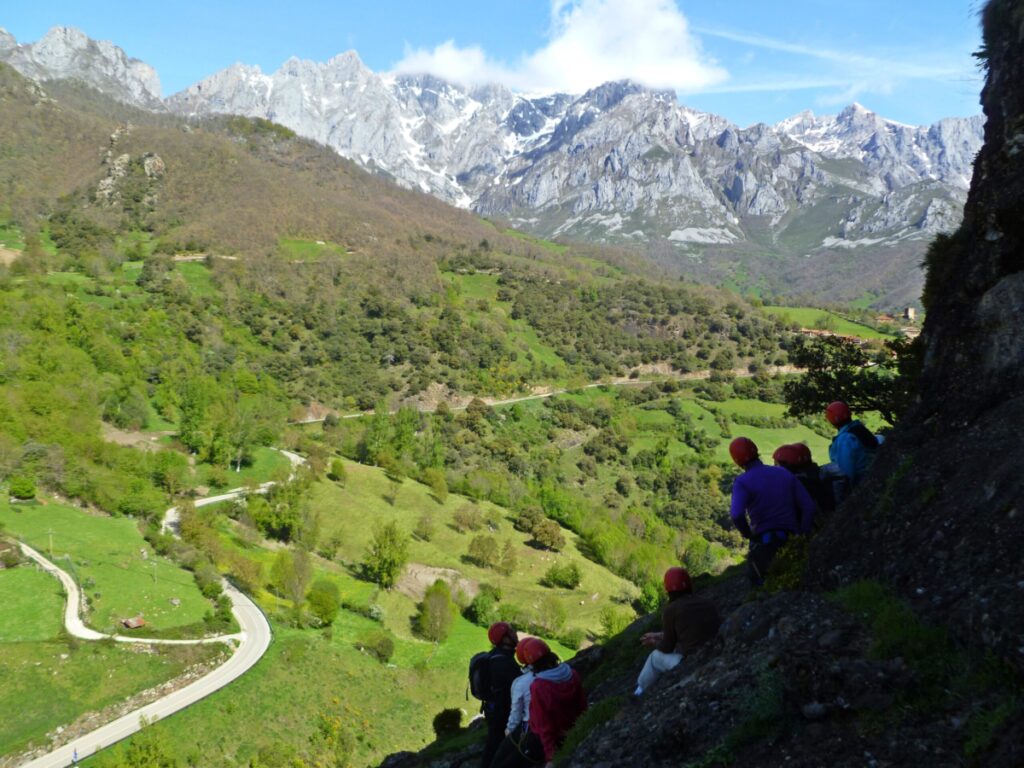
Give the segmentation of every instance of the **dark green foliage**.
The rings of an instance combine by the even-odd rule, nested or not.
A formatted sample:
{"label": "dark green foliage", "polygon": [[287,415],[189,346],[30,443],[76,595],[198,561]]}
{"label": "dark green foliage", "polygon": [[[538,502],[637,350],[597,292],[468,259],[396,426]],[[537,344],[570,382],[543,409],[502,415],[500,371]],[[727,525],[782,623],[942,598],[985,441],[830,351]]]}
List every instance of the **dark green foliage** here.
{"label": "dark green foliage", "polygon": [[545,573],[540,582],[543,586],[552,587],[558,587],[571,590],[577,588],[580,584],[582,577],[579,567],[575,562],[570,561],[565,563],[557,563],[551,566]]}
{"label": "dark green foliage", "polygon": [[536,525],[532,531],[533,539],[542,547],[555,551],[560,551],[565,545],[565,539],[558,524],[552,520],[543,520]]}
{"label": "dark green foliage", "polygon": [[347,473],[345,469],[344,462],[339,458],[333,458],[330,463],[330,467],[327,475],[329,479],[337,483],[342,486],[344,486],[347,480]]}
{"label": "dark green foliage", "polygon": [[475,535],[468,546],[467,557],[479,566],[486,568],[496,568],[499,563],[501,555],[498,544],[494,537],[486,534]]}
{"label": "dark green foliage", "polygon": [[804,340],[790,352],[792,363],[807,370],[803,376],[786,382],[784,390],[790,413],[797,415],[821,415],[828,404],[835,400],[843,400],[856,412],[876,410],[890,423],[895,423],[909,404],[916,384],[923,347],[921,342],[899,340],[887,342],[884,349],[873,350],[841,337],[826,337],[810,341]]}
{"label": "dark green foliage", "polygon": [[462,711],[456,708],[449,708],[440,711],[434,718],[432,722],[433,728],[437,739],[441,740],[453,735],[461,731]]}

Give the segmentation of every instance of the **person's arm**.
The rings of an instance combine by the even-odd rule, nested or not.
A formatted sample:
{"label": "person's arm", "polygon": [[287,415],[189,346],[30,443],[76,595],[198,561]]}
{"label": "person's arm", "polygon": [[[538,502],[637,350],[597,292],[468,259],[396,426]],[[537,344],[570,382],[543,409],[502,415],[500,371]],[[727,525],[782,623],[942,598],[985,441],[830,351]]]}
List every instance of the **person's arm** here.
{"label": "person's arm", "polygon": [[816,503],[800,480],[794,477],[794,497],[796,505],[800,513],[800,532],[804,533],[808,533],[812,530],[814,516],[817,512],[818,508]]}
{"label": "person's arm", "polygon": [[516,730],[522,722],[525,715],[525,695],[529,685],[520,684],[519,679],[512,683],[511,692],[511,711],[506,726],[506,736]]}
{"label": "person's arm", "polygon": [[730,516],[735,526],[741,533],[747,539],[751,538],[752,534],[747,518],[747,508],[749,504],[749,495],[744,485],[741,481],[742,475],[734,480],[732,490]]}

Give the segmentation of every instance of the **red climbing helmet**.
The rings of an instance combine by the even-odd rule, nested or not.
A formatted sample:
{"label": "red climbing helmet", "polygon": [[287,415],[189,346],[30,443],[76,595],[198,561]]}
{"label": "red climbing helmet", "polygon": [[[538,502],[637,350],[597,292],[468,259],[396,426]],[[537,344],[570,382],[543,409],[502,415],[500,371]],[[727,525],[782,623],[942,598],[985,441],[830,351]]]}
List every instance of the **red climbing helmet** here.
{"label": "red climbing helmet", "polygon": [[743,467],[758,457],[758,450],[756,444],[748,438],[744,437],[737,437],[729,444],[729,452],[731,457],[736,464]]}
{"label": "red climbing helmet", "polygon": [[803,463],[802,458],[802,453],[797,444],[786,444],[777,448],[772,455],[773,460],[776,465],[780,465],[792,467],[800,466]]}
{"label": "red climbing helmet", "polygon": [[491,624],[488,630],[488,640],[495,646],[499,645],[504,639],[508,635],[513,632],[512,626],[506,622],[498,622]]}
{"label": "red climbing helmet", "polygon": [[797,457],[796,466],[805,466],[811,464],[813,461],[811,450],[805,443],[796,443],[791,445]]}
{"label": "red climbing helmet", "polygon": [[692,590],[692,580],[687,570],[682,567],[675,566],[667,569],[664,575],[664,585],[667,592],[688,592]]}
{"label": "red climbing helmet", "polygon": [[852,416],[851,410],[845,402],[839,401],[834,401],[827,406],[825,413],[827,420],[834,426],[839,427],[851,420]]}
{"label": "red climbing helmet", "polygon": [[[528,638],[523,649],[521,663],[528,665],[532,665],[551,652],[549,647],[546,642],[539,638]],[[517,658],[518,656],[518,648],[517,650]]]}
{"label": "red climbing helmet", "polygon": [[527,659],[527,646],[536,639],[532,637],[523,637],[517,643],[515,651],[515,656],[520,665],[526,665],[530,663]]}

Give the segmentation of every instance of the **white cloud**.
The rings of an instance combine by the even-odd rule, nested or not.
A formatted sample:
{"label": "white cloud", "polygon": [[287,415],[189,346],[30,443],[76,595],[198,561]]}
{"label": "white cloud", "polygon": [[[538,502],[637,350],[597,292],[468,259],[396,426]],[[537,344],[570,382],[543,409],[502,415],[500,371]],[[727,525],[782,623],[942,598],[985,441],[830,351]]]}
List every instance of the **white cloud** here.
{"label": "white cloud", "polygon": [[702,51],[685,18],[673,0],[553,0],[548,44],[535,51],[523,54],[517,62],[510,64],[493,60],[479,46],[459,47],[451,39],[432,49],[407,49],[404,58],[392,68],[399,73],[427,73],[471,85],[499,82],[520,91],[577,93],[610,80],[631,79],[653,88],[698,91],[725,81],[728,76],[726,71]]}

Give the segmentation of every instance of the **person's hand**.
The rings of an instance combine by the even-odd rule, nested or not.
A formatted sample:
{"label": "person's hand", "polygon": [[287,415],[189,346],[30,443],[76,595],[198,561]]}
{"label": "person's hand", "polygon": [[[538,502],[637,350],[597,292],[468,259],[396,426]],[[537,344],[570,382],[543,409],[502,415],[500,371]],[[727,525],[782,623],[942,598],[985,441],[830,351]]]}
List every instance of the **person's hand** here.
{"label": "person's hand", "polygon": [[659,643],[662,638],[662,632],[648,632],[641,636],[640,641],[641,644],[646,647],[653,647]]}

